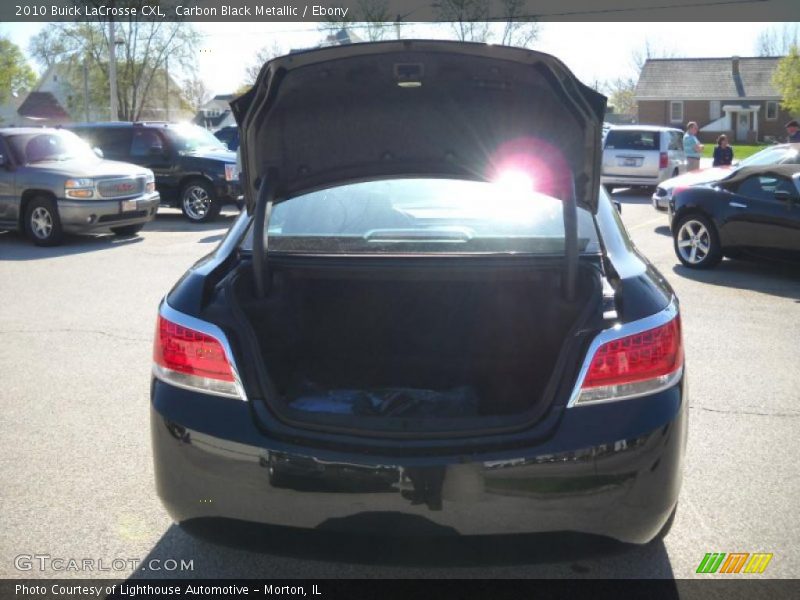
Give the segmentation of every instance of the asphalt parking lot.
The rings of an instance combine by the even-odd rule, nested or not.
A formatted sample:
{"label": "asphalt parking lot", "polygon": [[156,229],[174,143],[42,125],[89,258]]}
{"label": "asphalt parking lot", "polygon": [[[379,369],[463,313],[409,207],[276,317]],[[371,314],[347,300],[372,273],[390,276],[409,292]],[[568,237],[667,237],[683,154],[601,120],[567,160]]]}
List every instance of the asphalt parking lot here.
{"label": "asphalt parking lot", "polygon": [[[635,548],[584,536],[533,536],[434,543],[365,538],[355,539],[282,531],[244,535],[233,549],[231,531],[197,540],[173,525],[155,495],[150,454],[148,397],[152,334],[158,302],[187,267],[214,247],[236,215],[227,212],[216,224],[191,226],[175,210],[164,210],[138,237],[119,239],[112,236],[70,237],[61,248],[36,248],[16,233],[0,233],[0,497],[4,531],[0,539],[0,577],[163,576],[306,578],[315,577],[691,577],[706,552],[770,552],[775,555],[763,577],[795,577],[800,570],[800,530],[796,527],[800,482],[800,267],[725,260],[715,271],[695,273],[677,265],[664,215],[655,212],[642,192],[622,190],[613,195],[623,203],[623,218],[636,244],[672,283],[682,303],[690,393],[690,433],[684,483],[675,526],[666,541]],[[91,573],[17,568],[14,557],[36,554],[78,559],[193,560],[194,571],[160,572],[125,569]]]}

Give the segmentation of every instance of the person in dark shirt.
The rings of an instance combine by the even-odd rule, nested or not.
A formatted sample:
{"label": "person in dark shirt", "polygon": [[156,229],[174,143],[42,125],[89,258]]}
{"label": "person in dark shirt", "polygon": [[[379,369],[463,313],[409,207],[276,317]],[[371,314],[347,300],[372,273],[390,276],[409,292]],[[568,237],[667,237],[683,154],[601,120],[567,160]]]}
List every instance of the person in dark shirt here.
{"label": "person in dark shirt", "polygon": [[717,145],[714,150],[713,157],[713,167],[722,166],[728,166],[732,164],[733,158],[733,148],[729,145],[727,136],[723,134],[717,138]]}
{"label": "person in dark shirt", "polygon": [[800,142],[800,124],[795,120],[790,120],[785,126],[787,133],[787,142],[792,143],[796,143]]}

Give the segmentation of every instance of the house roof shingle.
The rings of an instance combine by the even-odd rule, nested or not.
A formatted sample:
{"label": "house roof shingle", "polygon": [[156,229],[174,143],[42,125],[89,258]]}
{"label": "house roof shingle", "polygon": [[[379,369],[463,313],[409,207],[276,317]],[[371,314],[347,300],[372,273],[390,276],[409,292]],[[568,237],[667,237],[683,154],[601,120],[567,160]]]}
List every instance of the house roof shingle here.
{"label": "house roof shingle", "polygon": [[17,112],[20,116],[37,119],[70,119],[69,115],[59,103],[52,93],[46,92],[30,92],[20,106]]}
{"label": "house roof shingle", "polygon": [[637,100],[658,99],[689,100],[706,100],[779,98],[780,94],[772,83],[772,76],[780,57],[738,57],[739,73],[738,79],[734,74],[734,62],[737,57],[728,58],[648,59],[641,71],[635,94]]}

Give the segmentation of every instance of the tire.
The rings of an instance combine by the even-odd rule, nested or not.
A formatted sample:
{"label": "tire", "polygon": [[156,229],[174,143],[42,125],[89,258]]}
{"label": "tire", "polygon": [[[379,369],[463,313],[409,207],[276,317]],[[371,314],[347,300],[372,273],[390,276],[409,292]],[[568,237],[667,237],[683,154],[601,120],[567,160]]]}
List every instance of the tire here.
{"label": "tire", "polygon": [[182,186],[180,194],[180,207],[185,217],[189,220],[196,223],[203,223],[212,221],[218,216],[221,210],[221,204],[212,185],[206,181],[198,179],[193,179]]}
{"label": "tire", "polygon": [[718,234],[714,225],[707,217],[699,214],[689,214],[681,218],[672,229],[675,254],[684,266],[694,269],[708,269],[717,266],[722,258],[722,250]]}
{"label": "tire", "polygon": [[120,236],[132,236],[138,234],[143,228],[145,224],[138,224],[134,225],[131,225],[111,228],[111,230],[115,235]]}
{"label": "tire", "polygon": [[26,206],[24,228],[27,235],[34,244],[46,247],[59,245],[63,240],[63,231],[56,204],[53,199],[43,196],[36,196]]}
{"label": "tire", "polygon": [[677,509],[677,504],[673,510],[665,524],[652,540],[654,542],[660,541],[664,540],[671,530],[675,520]]}

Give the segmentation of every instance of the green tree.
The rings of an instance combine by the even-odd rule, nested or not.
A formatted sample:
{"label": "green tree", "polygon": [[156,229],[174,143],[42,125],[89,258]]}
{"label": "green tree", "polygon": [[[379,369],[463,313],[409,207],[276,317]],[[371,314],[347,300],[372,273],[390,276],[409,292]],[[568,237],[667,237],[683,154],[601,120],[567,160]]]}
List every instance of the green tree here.
{"label": "green tree", "polygon": [[782,99],[781,104],[786,110],[795,115],[800,114],[800,54],[798,51],[798,46],[794,45],[790,47],[788,55],[779,61],[773,76],[773,82],[780,92]]}
{"label": "green tree", "polygon": [[609,97],[608,104],[614,107],[616,113],[633,115],[636,114],[637,108],[635,98],[635,92],[637,83],[635,79],[631,78],[618,78],[606,84],[606,88]]}
{"label": "green tree", "polygon": [[35,75],[18,46],[4,37],[0,37],[0,103],[6,103],[11,96],[15,96],[30,89],[34,86],[36,79]]}
{"label": "green tree", "polygon": [[[190,78],[196,71],[199,37],[190,23],[168,20],[144,21],[128,20],[115,21],[115,36],[118,114],[113,119],[136,120],[146,111],[165,106],[169,97],[173,97],[169,105],[174,105],[174,95],[180,89],[173,89],[168,82],[168,74],[180,73]],[[110,43],[108,22],[52,22],[32,39],[29,48],[31,55],[44,69],[59,63],[68,77],[67,83],[74,91],[74,105],[67,107],[72,111],[82,106],[84,101],[84,76],[89,82],[89,103],[96,107],[109,106],[109,51]],[[118,0],[116,6],[142,7],[147,0]],[[83,0],[83,5],[95,2]]]}

